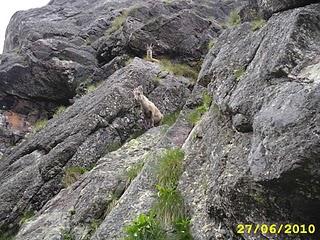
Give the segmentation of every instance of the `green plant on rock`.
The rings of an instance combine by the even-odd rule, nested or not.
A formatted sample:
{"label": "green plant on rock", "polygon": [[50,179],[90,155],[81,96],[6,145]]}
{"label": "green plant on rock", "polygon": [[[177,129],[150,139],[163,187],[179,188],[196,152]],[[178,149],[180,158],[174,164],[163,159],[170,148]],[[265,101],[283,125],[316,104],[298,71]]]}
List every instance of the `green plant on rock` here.
{"label": "green plant on rock", "polygon": [[165,115],[161,121],[161,125],[165,125],[172,126],[176,121],[180,114],[180,110],[173,112]]}
{"label": "green plant on rock", "polygon": [[75,166],[77,167],[69,167],[64,170],[64,174],[63,179],[62,181],[64,186],[67,187],[71,185],[77,181],[80,177],[82,175],[88,170],[82,167],[79,167]]}
{"label": "green plant on rock", "polygon": [[188,122],[194,126],[196,125],[196,124],[201,118],[209,109],[211,105],[212,99],[210,95],[206,92],[204,92],[202,100],[202,104],[195,109],[189,114],[187,118]]}
{"label": "green plant on rock", "polygon": [[170,60],[166,59],[162,59],[161,58],[160,63],[162,70],[169,72],[175,75],[182,76],[189,78],[195,81],[196,80],[197,80],[198,75],[198,71],[197,71],[191,67],[189,65],[185,64],[172,63]]}
{"label": "green plant on rock", "polygon": [[112,27],[107,30],[108,35],[109,34],[111,34],[115,32],[121,28],[125,22],[128,16],[128,11],[123,11],[123,13],[115,18],[112,23],[111,26]]}
{"label": "green plant on rock", "polygon": [[93,84],[86,87],[86,94],[90,93],[96,90],[97,88],[97,86]]}
{"label": "green plant on rock", "polygon": [[46,119],[41,119],[37,121],[36,121],[34,125],[33,126],[33,133],[39,132],[41,130],[47,126],[48,122],[48,120]]}
{"label": "green plant on rock", "polygon": [[66,230],[63,230],[62,233],[63,240],[75,240],[75,236],[70,232]]}
{"label": "green plant on rock", "polygon": [[166,240],[165,233],[162,229],[160,224],[157,219],[156,219],[154,214],[150,213],[148,214],[140,214],[130,225],[125,228],[125,232],[127,236],[126,235],[125,240]]}
{"label": "green plant on rock", "polygon": [[236,79],[236,80],[240,80],[245,73],[246,71],[244,67],[241,67],[235,70],[234,71],[233,73]]}
{"label": "green plant on rock", "polygon": [[22,216],[19,222],[19,225],[21,225],[29,221],[35,214],[36,213],[32,210],[27,210],[29,211],[25,211]]}
{"label": "green plant on rock", "polygon": [[175,188],[177,185],[180,177],[183,171],[183,167],[182,164],[184,157],[184,152],[180,149],[176,148],[178,149],[172,149],[166,150],[166,151],[161,157],[159,161],[159,167],[157,173],[158,185],[162,187]]}
{"label": "green plant on rock", "polygon": [[54,115],[53,116],[53,117],[57,117],[61,114],[66,110],[66,107],[64,106],[59,106],[55,111]]}
{"label": "green plant on rock", "polygon": [[251,27],[252,31],[254,31],[258,30],[264,26],[266,25],[266,21],[264,19],[260,18],[256,19],[251,22]]}
{"label": "green plant on rock", "polygon": [[190,220],[185,218],[180,218],[182,219],[178,219],[174,224],[175,233],[176,237],[175,239],[178,240],[192,240],[193,238],[190,232]]}
{"label": "green plant on rock", "polygon": [[234,10],[232,12],[231,10],[229,17],[228,16],[227,26],[232,27],[238,26],[241,22],[241,19],[239,14],[238,11]]}
{"label": "green plant on rock", "polygon": [[138,175],[141,171],[144,165],[144,163],[143,162],[139,162],[137,163],[136,163],[129,167],[126,171],[126,185],[129,185]]}
{"label": "green plant on rock", "polygon": [[176,188],[177,187],[165,187],[158,185],[157,184],[158,195],[158,199],[153,209],[154,209],[158,219],[166,226],[170,225],[179,219],[183,218],[185,213],[184,208],[184,204],[183,199],[180,193]]}
{"label": "green plant on rock", "polygon": [[210,40],[208,43],[208,50],[209,50],[215,46],[215,40]]}

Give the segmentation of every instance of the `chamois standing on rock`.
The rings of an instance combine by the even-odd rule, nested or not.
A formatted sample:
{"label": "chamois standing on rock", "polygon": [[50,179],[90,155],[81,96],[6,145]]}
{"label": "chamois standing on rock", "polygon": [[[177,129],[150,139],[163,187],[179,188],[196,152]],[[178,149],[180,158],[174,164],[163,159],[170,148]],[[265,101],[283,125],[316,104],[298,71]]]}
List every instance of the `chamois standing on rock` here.
{"label": "chamois standing on rock", "polygon": [[144,126],[146,129],[151,128],[155,126],[158,126],[161,121],[163,117],[163,115],[153,102],[150,101],[143,93],[143,88],[144,87],[140,86],[133,90],[134,97],[136,100],[140,105],[143,114]]}
{"label": "chamois standing on rock", "polygon": [[159,60],[153,58],[153,45],[151,44],[149,45],[147,45],[147,55],[146,59],[149,61],[150,61],[154,62],[159,63]]}

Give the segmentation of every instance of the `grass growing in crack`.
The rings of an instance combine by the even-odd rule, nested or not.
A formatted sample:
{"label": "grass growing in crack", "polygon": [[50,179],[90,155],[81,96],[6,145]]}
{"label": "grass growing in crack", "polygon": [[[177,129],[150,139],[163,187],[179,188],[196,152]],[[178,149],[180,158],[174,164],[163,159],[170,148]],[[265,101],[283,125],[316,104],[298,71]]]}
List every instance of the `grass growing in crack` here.
{"label": "grass growing in crack", "polygon": [[148,214],[140,214],[130,225],[125,228],[125,231],[127,235],[127,237],[125,237],[125,240],[165,240],[166,238],[165,233],[162,229],[160,224],[157,219],[156,219],[154,214],[150,213]]}
{"label": "grass growing in crack", "polygon": [[82,167],[70,167],[65,169],[63,179],[62,181],[64,186],[67,187],[71,185],[77,181],[80,177],[80,176],[86,172],[88,170]]}
{"label": "grass growing in crack", "polygon": [[28,222],[35,214],[33,210],[27,210],[29,211],[25,211],[22,216],[19,222],[19,225],[23,225],[23,224]]}
{"label": "grass growing in crack", "polygon": [[233,27],[237,26],[241,23],[241,19],[239,14],[238,11],[234,10],[232,12],[231,10],[229,17],[228,16],[227,26],[229,27]]}
{"label": "grass growing in crack", "polygon": [[266,25],[266,21],[262,18],[260,18],[253,20],[251,23],[251,27],[252,31],[254,31],[258,30],[264,26]]}
{"label": "grass growing in crack", "polygon": [[177,186],[178,182],[183,170],[182,166],[182,162],[184,158],[184,153],[182,150],[178,149],[168,149],[160,159],[159,162],[159,167],[157,173],[158,185],[162,187],[174,188]]}
{"label": "grass growing in crack", "polygon": [[53,117],[57,117],[61,114],[66,110],[66,107],[64,106],[59,106],[55,111],[54,115],[53,116]]}
{"label": "grass growing in crack", "polygon": [[198,73],[198,72],[187,64],[180,64],[172,63],[170,60],[166,59],[162,59],[161,58],[160,63],[162,70],[169,72],[175,75],[182,76],[189,78],[195,81],[196,79],[197,81]]}
{"label": "grass growing in crack", "polygon": [[47,126],[48,122],[48,120],[46,119],[41,119],[37,121],[36,121],[34,125],[33,126],[33,133],[37,133],[38,132]]}
{"label": "grass growing in crack", "polygon": [[215,40],[210,40],[208,43],[208,50],[209,50],[215,46]]}
{"label": "grass growing in crack", "polygon": [[211,105],[212,99],[210,95],[206,92],[203,93],[202,104],[195,109],[188,115],[187,120],[188,122],[194,126],[195,126],[198,121],[200,120],[204,113],[208,111]]}
{"label": "grass growing in crack", "polygon": [[97,88],[97,86],[92,84],[92,85],[87,86],[86,89],[86,94],[90,93],[96,90]]}
{"label": "grass growing in crack", "polygon": [[180,218],[182,219],[178,219],[174,224],[174,227],[176,235],[176,240],[191,240],[193,239],[191,234],[190,233],[190,220],[185,218]]}
{"label": "grass growing in crack", "polygon": [[240,80],[245,73],[246,71],[244,67],[241,67],[235,70],[234,71],[233,73],[236,79],[236,80]]}
{"label": "grass growing in crack", "polygon": [[128,11],[124,11],[121,15],[117,16],[113,21],[111,25],[111,29],[110,27],[107,31],[108,34],[111,34],[115,32],[121,28],[125,22],[128,16]]}
{"label": "grass growing in crack", "polygon": [[126,171],[126,185],[128,186],[138,175],[141,171],[144,165],[144,163],[143,162],[139,162],[137,163],[136,163],[129,167]]}
{"label": "grass growing in crack", "polygon": [[165,125],[172,126],[176,121],[180,113],[180,110],[176,111],[172,113],[168,114],[164,116],[161,122],[161,125]]}
{"label": "grass growing in crack", "polygon": [[63,240],[75,240],[75,238],[73,234],[66,230],[63,230],[62,232],[62,236]]}

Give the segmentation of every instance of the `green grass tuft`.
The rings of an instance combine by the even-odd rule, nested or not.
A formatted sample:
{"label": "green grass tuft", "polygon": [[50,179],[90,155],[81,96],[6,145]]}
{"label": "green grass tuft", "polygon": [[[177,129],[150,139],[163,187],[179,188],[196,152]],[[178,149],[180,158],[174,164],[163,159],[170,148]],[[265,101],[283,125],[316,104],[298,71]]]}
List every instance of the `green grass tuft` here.
{"label": "green grass tuft", "polygon": [[87,86],[86,89],[86,94],[90,93],[96,90],[97,88],[97,86],[96,86],[92,84],[92,85]]}
{"label": "green grass tuft", "polygon": [[159,162],[159,167],[157,172],[158,184],[159,186],[163,187],[174,188],[177,186],[178,182],[183,170],[182,166],[182,162],[184,158],[184,153],[182,150],[178,149],[168,149],[160,159]]}
{"label": "green grass tuft", "polygon": [[240,80],[245,73],[246,71],[244,67],[241,67],[235,70],[234,71],[233,73],[236,79],[236,80]]}
{"label": "green grass tuft", "polygon": [[63,240],[75,240],[75,236],[71,233],[69,231],[63,230],[62,233]]}
{"label": "green grass tuft", "polygon": [[187,118],[187,121],[194,126],[197,124],[197,123],[201,118],[204,114],[204,113],[208,111],[211,105],[212,99],[210,95],[206,92],[203,95],[202,104],[192,111]]}
{"label": "green grass tuft", "polygon": [[180,114],[180,110],[176,111],[172,113],[168,114],[164,116],[161,122],[161,125],[165,125],[172,126],[176,121]]}
{"label": "green grass tuft", "polygon": [[184,204],[183,199],[180,193],[176,188],[177,187],[164,187],[159,185],[157,186],[158,194],[158,200],[154,206],[154,210],[156,214],[158,219],[165,225],[163,226],[168,226],[175,222],[179,219],[183,218],[185,213],[184,208]]}
{"label": "green grass tuft", "polygon": [[208,50],[209,50],[215,46],[215,40],[210,40],[208,43]]}
{"label": "green grass tuft", "polygon": [[53,116],[53,117],[57,117],[61,114],[66,110],[66,107],[64,106],[59,106],[55,111],[54,115]]}
{"label": "green grass tuft", "polygon": [[228,16],[227,26],[229,27],[233,27],[237,26],[241,23],[241,19],[239,14],[238,11],[234,10],[232,12],[231,10],[229,17]]}
{"label": "green grass tuft", "polygon": [[185,218],[181,218],[174,223],[174,227],[176,235],[176,240],[192,240],[193,238],[190,232],[190,220]]}
{"label": "green grass tuft", "polygon": [[107,31],[108,34],[111,34],[115,32],[121,28],[125,22],[128,16],[128,11],[124,11],[123,13],[115,18],[112,23],[111,28],[110,27]]}
{"label": "green grass tuft", "polygon": [[155,217],[154,214],[148,213],[150,214],[140,214],[130,225],[125,228],[125,231],[127,235],[127,237],[125,237],[125,240],[166,240],[165,233],[161,228],[160,224]]}
{"label": "green grass tuft", "polygon": [[180,64],[172,63],[170,60],[166,59],[162,59],[161,58],[160,63],[162,70],[169,72],[175,75],[182,76],[183,76],[187,78],[191,78],[191,79],[196,81],[198,76],[198,72],[187,64]]}
{"label": "green grass tuft", "polygon": [[46,119],[43,119],[36,121],[34,125],[33,126],[33,133],[39,132],[41,130],[46,127],[46,126],[48,122],[48,120]]}
{"label": "green grass tuft", "polygon": [[32,210],[27,210],[29,211],[25,211],[22,216],[19,222],[19,225],[21,225],[28,222],[35,214],[36,213]]}
{"label": "green grass tuft", "polygon": [[126,185],[129,185],[138,175],[141,171],[144,165],[144,163],[143,162],[139,162],[137,163],[136,163],[129,167],[126,171]]}
{"label": "green grass tuft", "polygon": [[256,19],[251,22],[251,27],[252,31],[254,31],[258,30],[264,26],[266,25],[266,21],[264,19],[260,18],[258,19]]}
{"label": "green grass tuft", "polygon": [[80,177],[80,176],[86,172],[88,170],[82,167],[77,167],[77,166],[75,167],[70,167],[65,169],[63,179],[63,184],[66,188],[67,187],[71,185],[77,181]]}

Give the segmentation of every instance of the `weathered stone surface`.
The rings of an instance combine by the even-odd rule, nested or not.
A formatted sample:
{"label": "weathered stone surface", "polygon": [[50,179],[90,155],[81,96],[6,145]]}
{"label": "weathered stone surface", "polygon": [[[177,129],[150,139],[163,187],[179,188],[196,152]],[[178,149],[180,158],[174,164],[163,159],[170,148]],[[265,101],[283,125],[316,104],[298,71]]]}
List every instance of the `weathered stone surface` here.
{"label": "weathered stone surface", "polygon": [[[73,166],[92,167],[100,157],[126,141],[131,136],[144,130],[139,123],[139,109],[133,98],[132,89],[140,85],[144,87],[146,94],[150,93],[150,99],[158,103],[161,110],[164,114],[172,112],[182,108],[190,92],[187,87],[186,81],[168,75],[159,82],[155,80],[161,71],[158,65],[136,58],[131,65],[119,70],[93,92],[79,99],[61,115],[50,120],[45,128],[11,150],[1,161],[1,178],[0,183],[1,187],[0,208],[0,221],[2,225],[16,221],[25,210],[29,208],[39,210],[49,200],[61,190],[62,184],[63,170],[67,167]],[[162,98],[169,102],[161,106]]]}
{"label": "weathered stone surface", "polygon": [[[246,23],[235,29],[226,31],[221,35],[215,48],[211,50],[206,59],[199,77],[199,84],[208,85],[214,100],[210,110],[200,124],[190,133],[201,138],[189,137],[184,146],[186,153],[186,171],[181,180],[180,188],[184,195],[192,217],[192,229],[195,239],[209,239],[213,238],[230,239],[240,238],[235,235],[235,227],[240,223],[260,224],[265,223],[314,223],[319,226],[320,220],[316,209],[320,209],[319,160],[319,151],[320,147],[319,132],[320,80],[316,69],[318,69],[320,47],[319,42],[320,30],[319,20],[320,4],[315,4],[302,8],[298,8],[272,16],[262,29],[252,32],[250,25]],[[252,132],[242,133],[235,131],[232,124],[232,119],[240,114],[252,124]],[[243,239],[259,239],[263,236],[243,234]],[[289,239],[304,239],[301,234]],[[244,73],[236,78],[235,71]],[[318,235],[313,235],[310,239],[317,239]],[[269,240],[277,237],[267,235]]]}

